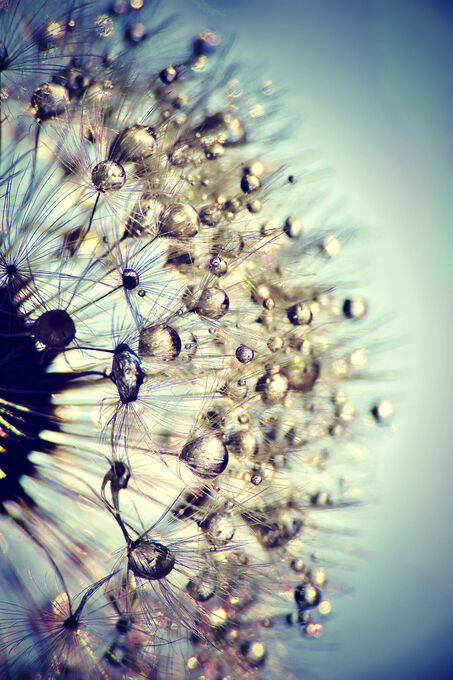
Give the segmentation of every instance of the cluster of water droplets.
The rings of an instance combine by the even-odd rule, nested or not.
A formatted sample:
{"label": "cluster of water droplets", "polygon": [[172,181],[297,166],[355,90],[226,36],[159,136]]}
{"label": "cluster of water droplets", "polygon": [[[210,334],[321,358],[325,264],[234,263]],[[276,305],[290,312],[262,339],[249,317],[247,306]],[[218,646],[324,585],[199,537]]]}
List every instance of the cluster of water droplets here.
{"label": "cluster of water droplets", "polygon": [[217,34],[206,30],[184,44],[168,38],[171,24],[143,2],[120,0],[101,13],[83,5],[63,7],[45,2],[31,17],[23,0],[0,7],[1,157],[0,311],[2,316],[0,398],[1,456],[0,533],[5,565],[1,578],[0,655],[4,678],[238,678],[281,677],[284,661],[276,652],[279,626],[297,626],[305,637],[319,637],[331,609],[325,564],[316,551],[321,511],[352,506],[359,500],[352,464],[361,420],[382,424],[392,417],[389,401],[353,402],[347,386],[366,377],[367,352],[359,340],[368,309],[362,297],[342,293],[329,278],[329,261],[340,256],[341,238],[329,227],[317,227],[297,205],[306,183],[267,150],[282,137],[268,84],[242,92]]}

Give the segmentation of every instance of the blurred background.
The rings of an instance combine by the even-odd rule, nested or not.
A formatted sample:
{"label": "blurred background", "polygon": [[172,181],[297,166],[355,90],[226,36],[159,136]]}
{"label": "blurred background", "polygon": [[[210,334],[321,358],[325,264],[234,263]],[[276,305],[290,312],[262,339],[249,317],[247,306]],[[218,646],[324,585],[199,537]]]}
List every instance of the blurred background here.
{"label": "blurred background", "polygon": [[452,467],[450,460],[450,348],[452,332],[450,259],[453,245],[451,165],[451,96],[453,7],[450,2],[414,0],[183,0],[174,3],[184,22],[196,28],[211,27],[236,38],[236,48],[244,64],[257,65],[283,92],[281,111],[295,118],[293,152],[310,144],[330,172],[335,193],[343,197],[353,227],[360,226],[359,242],[367,247],[366,261],[357,256],[354,266],[358,282],[362,278],[373,316],[389,318],[379,333],[392,351],[377,351],[377,366],[392,379],[377,383],[376,390],[396,403],[395,433],[379,436],[371,448],[375,473],[370,504],[357,510],[353,521],[361,536],[356,541],[361,551],[353,561],[355,570],[344,576],[355,592],[332,598],[334,614],[321,641],[307,641],[295,633],[288,669],[296,679],[314,677],[322,680],[441,679],[453,676],[453,662],[450,651],[453,598],[451,520],[453,516]]}

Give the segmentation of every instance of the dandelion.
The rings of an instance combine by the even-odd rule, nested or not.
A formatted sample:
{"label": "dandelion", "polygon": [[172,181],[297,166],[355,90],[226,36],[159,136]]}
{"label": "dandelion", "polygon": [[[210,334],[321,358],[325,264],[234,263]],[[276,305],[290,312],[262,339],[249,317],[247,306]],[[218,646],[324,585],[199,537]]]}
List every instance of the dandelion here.
{"label": "dandelion", "polygon": [[2,110],[0,270],[0,552],[0,662],[4,678],[158,680],[282,677],[285,662],[274,648],[279,627],[290,624],[306,638],[319,638],[331,609],[331,581],[317,552],[321,534],[334,531],[324,520],[328,510],[356,505],[361,466],[347,463],[345,451],[361,440],[360,413],[380,427],[391,421],[394,407],[383,394],[368,403],[353,384],[368,378],[367,303],[353,290],[341,290],[331,265],[341,258],[342,234],[329,225],[317,227],[298,192],[311,168],[288,171],[277,158],[281,130],[270,100],[273,87],[244,84],[218,34],[208,29],[181,42],[172,19],[160,15],[156,3],[121,0],[103,8],[88,4],[59,8],[47,1],[27,15],[25,0],[17,0],[0,7],[0,75],[8,85],[8,106]]}

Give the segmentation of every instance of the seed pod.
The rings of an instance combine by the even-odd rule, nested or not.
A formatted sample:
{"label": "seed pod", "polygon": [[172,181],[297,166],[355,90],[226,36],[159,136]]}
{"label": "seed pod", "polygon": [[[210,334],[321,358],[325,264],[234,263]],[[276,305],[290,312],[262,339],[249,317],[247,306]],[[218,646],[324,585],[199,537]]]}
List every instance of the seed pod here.
{"label": "seed pod", "polygon": [[162,215],[160,221],[159,230],[161,235],[176,238],[189,238],[195,236],[198,232],[200,224],[200,220],[197,212],[190,204],[178,203],[167,208]]}
{"label": "seed pod", "polygon": [[61,349],[67,346],[75,338],[75,325],[67,311],[58,309],[45,312],[33,323],[33,333],[36,339],[48,348]]}
{"label": "seed pod", "polygon": [[120,461],[115,461],[109,471],[104,476],[101,487],[101,494],[104,499],[105,495],[105,488],[108,483],[110,483],[111,494],[114,507],[118,510],[119,504],[119,491],[127,488],[131,475],[130,468],[124,463]]}
{"label": "seed pod", "polygon": [[223,472],[226,468],[228,463],[228,453],[224,444],[220,438],[214,435],[209,434],[200,436],[188,441],[182,448],[179,458],[191,469],[193,473],[202,478],[212,478]]}
{"label": "seed pod", "polygon": [[129,467],[124,463],[120,461],[115,461],[110,470],[106,475],[104,479],[111,482],[112,488],[118,490],[127,488],[127,486],[131,476],[131,472]]}
{"label": "seed pod", "polygon": [[226,293],[222,289],[211,287],[213,288],[205,288],[198,299],[194,311],[201,316],[207,317],[211,319],[220,319],[228,312],[229,306],[229,299]]}
{"label": "seed pod", "polygon": [[128,566],[136,576],[149,580],[159,580],[167,576],[173,570],[175,563],[175,558],[171,550],[159,542],[152,540],[139,539],[131,547],[128,552]]}
{"label": "seed pod", "polygon": [[122,404],[126,404],[137,400],[139,391],[145,376],[139,357],[133,352],[127,344],[120,344],[115,349],[112,365],[112,377],[117,387]]}
{"label": "seed pod", "polygon": [[55,83],[42,83],[33,93],[31,99],[31,104],[35,112],[36,121],[40,123],[63,114],[66,110],[69,104],[69,97],[66,88],[62,85]]}
{"label": "seed pod", "polygon": [[139,275],[135,270],[131,269],[124,269],[122,275],[122,280],[123,286],[126,290],[130,291],[134,289],[138,286],[139,282]]}
{"label": "seed pod", "polygon": [[91,175],[91,179],[96,189],[100,192],[104,193],[110,191],[116,191],[120,189],[124,186],[126,179],[126,174],[124,168],[117,162],[109,160],[99,162],[92,170]]}
{"label": "seed pod", "polygon": [[140,333],[139,340],[138,351],[141,356],[154,357],[163,361],[171,361],[177,358],[181,351],[182,345],[181,340],[177,332],[171,327],[167,325],[163,326],[159,325],[152,325],[143,329]]}

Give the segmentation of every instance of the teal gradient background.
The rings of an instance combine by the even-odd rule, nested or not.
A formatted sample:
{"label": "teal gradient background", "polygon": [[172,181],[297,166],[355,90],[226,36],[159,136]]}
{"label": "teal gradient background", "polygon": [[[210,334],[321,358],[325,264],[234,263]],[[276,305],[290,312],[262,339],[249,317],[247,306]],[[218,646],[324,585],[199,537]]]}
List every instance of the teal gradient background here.
{"label": "teal gradient background", "polygon": [[[361,225],[359,241],[367,247],[366,263],[358,256],[354,264],[358,282],[363,279],[373,316],[390,315],[392,319],[377,333],[379,342],[390,341],[392,349],[377,356],[379,370],[392,372],[394,379],[383,383],[381,392],[396,401],[396,433],[378,438],[372,449],[375,461],[375,500],[357,512],[354,520],[363,554],[355,559],[354,571],[345,575],[355,592],[333,600],[335,617],[328,623],[324,640],[309,644],[294,634],[291,665],[295,679],[312,676],[321,680],[441,679],[453,676],[451,637],[453,597],[451,519],[453,515],[451,439],[452,294],[450,270],[453,244],[451,166],[452,149],[451,100],[452,47],[453,9],[449,3],[417,0],[323,0],[184,0],[179,13],[192,26],[211,27],[237,36],[237,46],[244,64],[259,65],[283,90],[282,111],[301,120],[295,131],[294,148],[309,141],[332,172],[334,191],[345,198],[353,226]],[[307,676],[300,669],[311,669]]]}

